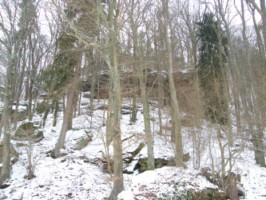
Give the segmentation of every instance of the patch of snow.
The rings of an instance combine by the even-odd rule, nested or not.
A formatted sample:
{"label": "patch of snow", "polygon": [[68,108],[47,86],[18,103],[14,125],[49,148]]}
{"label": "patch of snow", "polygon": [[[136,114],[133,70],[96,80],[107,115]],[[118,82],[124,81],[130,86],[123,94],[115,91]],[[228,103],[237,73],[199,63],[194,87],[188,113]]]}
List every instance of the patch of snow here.
{"label": "patch of snow", "polygon": [[124,190],[126,191],[122,191],[118,196],[118,200],[135,200],[134,195],[132,191],[130,191]]}
{"label": "patch of snow", "polygon": [[[28,163],[27,152],[27,147],[17,147],[16,142],[12,141],[20,155],[18,162],[13,165],[11,178],[10,181],[11,185],[0,192],[0,199],[54,200],[75,199],[101,200],[108,197],[112,188],[112,176],[101,171],[101,166],[92,161],[103,158],[106,154],[106,120],[107,114],[105,110],[96,110],[89,116],[87,106],[83,106],[81,111],[82,115],[75,117],[73,121],[73,129],[67,132],[64,152],[68,154],[58,159],[54,159],[49,156],[49,152],[54,148],[61,130],[63,118],[63,113],[59,111],[57,125],[53,128],[53,114],[49,113],[45,127],[42,127],[44,132],[44,139],[38,143],[32,144],[32,160],[34,164],[36,177],[30,181],[26,179]],[[124,173],[125,186],[125,190],[119,194],[119,199],[124,200],[143,199],[154,199],[158,198],[165,199],[184,195],[186,190],[191,189],[198,191],[207,188],[218,188],[208,181],[195,170],[195,158],[197,155],[193,146],[193,140],[200,139],[200,145],[201,167],[209,167],[213,165],[215,171],[221,170],[221,151],[218,144],[216,127],[211,125],[204,121],[201,127],[186,128],[182,126],[183,142],[185,153],[189,153],[191,158],[186,164],[188,169],[181,169],[173,167],[165,167],[150,171],[146,171],[140,174],[134,173],[129,175]],[[241,175],[241,184],[246,196],[244,200],[261,200],[266,198],[266,169],[256,165],[254,161],[254,157],[252,149],[246,148],[235,155],[232,171]],[[122,115],[121,124],[121,130],[123,142],[123,151],[124,155],[135,150],[141,142],[145,143],[144,122],[141,103],[138,105],[137,120],[135,123],[130,122],[130,115]],[[150,106],[151,110],[150,114],[153,120],[151,122],[152,133],[154,136],[154,148],[155,158],[169,158],[174,156],[174,146],[170,139],[170,130],[164,130],[162,135],[157,135],[159,129],[158,122],[158,110],[156,106],[156,102],[152,101]],[[74,150],[73,147],[76,143],[77,139],[86,133],[87,130],[93,135],[92,141],[83,149],[79,151]],[[140,157],[147,157],[147,147],[145,146],[136,157],[136,159],[126,168],[132,172],[138,159]],[[164,125],[169,125],[169,111],[163,110],[162,120]],[[33,121],[41,122],[43,118],[39,115],[34,115]],[[98,103],[102,105],[107,105],[105,100],[92,102],[96,107]],[[223,145],[226,145],[227,139],[222,137],[221,141]],[[228,148],[226,148],[224,154],[228,157]],[[110,148],[110,155],[113,156],[113,148]],[[88,99],[82,99],[82,101],[89,103]],[[129,105],[127,100],[123,105]],[[232,151],[236,151],[236,148],[231,148]]]}
{"label": "patch of snow", "polygon": [[241,158],[236,162],[234,171],[238,172],[237,173],[241,174],[241,185],[245,192],[245,200],[262,200],[266,199],[266,168],[258,167],[260,166],[256,165],[253,158],[251,159],[249,156],[251,152],[249,151],[245,151],[243,156],[246,154],[245,160],[241,159]]}
{"label": "patch of snow", "polygon": [[[143,197],[139,199],[149,199],[148,196],[154,199],[161,198],[166,199],[173,198],[179,196],[186,195],[184,194],[188,189],[192,189],[195,191],[200,191],[206,188],[212,188],[217,189],[217,186],[212,184],[203,177],[196,172],[191,170],[180,169],[173,167],[165,167],[150,171],[146,171],[140,174],[136,175],[131,175],[132,177],[128,183],[128,187],[125,193],[134,194],[135,197]],[[125,200],[128,198],[124,198]]]}

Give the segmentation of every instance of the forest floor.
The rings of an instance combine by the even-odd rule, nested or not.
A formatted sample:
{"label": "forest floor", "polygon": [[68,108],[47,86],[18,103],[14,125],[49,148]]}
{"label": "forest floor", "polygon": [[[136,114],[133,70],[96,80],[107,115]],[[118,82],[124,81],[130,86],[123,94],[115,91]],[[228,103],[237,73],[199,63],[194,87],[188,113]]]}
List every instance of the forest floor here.
{"label": "forest floor", "polygon": [[[89,200],[101,200],[107,198],[112,188],[112,176],[102,170],[102,160],[106,152],[105,143],[105,124],[106,110],[96,108],[92,116],[86,114],[88,109],[88,99],[82,99],[81,114],[74,118],[72,130],[68,131],[64,151],[65,155],[54,160],[49,153],[54,147],[60,132],[64,113],[59,113],[57,126],[52,127],[53,115],[49,114],[45,127],[43,127],[44,139],[31,145],[22,146],[16,141],[11,141],[19,154],[18,160],[13,166],[8,188],[0,189],[0,199],[16,200],[20,199],[31,200],[62,200],[66,199]],[[221,153],[216,135],[217,130],[215,126],[204,121],[200,127],[182,127],[184,153],[189,153],[190,158],[186,163],[186,168],[182,169],[171,166],[167,166],[151,171],[140,173],[134,169],[136,160],[147,156],[146,146],[139,152],[132,163],[124,167],[132,171],[132,174],[124,174],[125,190],[118,197],[125,200],[142,199],[173,199],[177,196],[181,197],[189,188],[199,192],[205,188],[217,188],[217,186],[211,183],[204,177],[200,175],[200,169],[209,168],[219,173],[221,172]],[[250,141],[235,140],[233,147],[226,147],[227,140],[223,137],[222,142],[225,147],[225,157],[229,158],[228,152],[231,151],[232,171],[242,177],[239,185],[246,195],[242,199],[252,200],[266,199],[266,169],[255,164],[254,157]],[[123,155],[125,156],[136,149],[141,142],[145,140],[142,106],[140,104],[136,123],[130,123],[130,114],[122,114],[121,128],[123,143]],[[167,159],[174,156],[174,147],[170,140],[170,134],[166,129],[162,135],[158,135],[158,121],[156,103],[151,105],[151,125],[154,135],[154,148],[155,158],[162,158]],[[88,134],[92,136],[92,141],[83,149],[77,151],[77,141]],[[28,168],[28,152],[32,153],[31,158],[33,163],[35,178],[27,180]],[[163,114],[163,121],[165,126],[169,125],[169,116],[166,110]],[[43,116],[35,114],[34,121],[41,123]],[[106,103],[102,102],[95,102],[95,108]],[[200,144],[197,149],[195,144]],[[229,169],[228,163],[225,170]],[[109,153],[112,154],[112,146]]]}

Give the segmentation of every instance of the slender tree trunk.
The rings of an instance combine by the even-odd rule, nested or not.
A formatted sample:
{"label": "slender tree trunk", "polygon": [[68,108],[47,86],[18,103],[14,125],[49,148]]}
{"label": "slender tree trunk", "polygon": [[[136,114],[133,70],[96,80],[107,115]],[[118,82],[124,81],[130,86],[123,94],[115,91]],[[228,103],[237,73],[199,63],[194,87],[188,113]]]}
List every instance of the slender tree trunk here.
{"label": "slender tree trunk", "polygon": [[0,118],[0,139],[2,135],[3,122],[2,118],[4,117],[2,115]]}
{"label": "slender tree trunk", "polygon": [[[93,115],[94,105],[93,103],[95,94],[96,86],[96,78],[94,76],[94,74],[91,81],[90,99],[90,103],[89,110],[91,116]],[[95,75],[96,77],[96,73]]]}
{"label": "slender tree trunk", "polygon": [[92,67],[92,73],[91,71],[92,76],[91,79],[90,98],[90,103],[89,110],[91,117],[93,114],[94,104],[93,106],[94,97],[96,96],[95,94],[97,83],[97,70],[96,68],[98,63],[97,61],[95,65],[95,62],[91,59],[93,59],[93,51],[94,50],[90,49],[87,56],[88,56],[89,61],[89,65],[93,66]]}
{"label": "slender tree trunk", "polygon": [[[265,110],[263,109],[265,104],[265,99],[264,92],[264,84],[260,77],[257,77],[255,69],[251,65],[251,49],[248,44],[248,40],[246,34],[246,28],[244,20],[244,15],[242,14],[243,32],[243,37],[246,48],[243,65],[244,69],[243,71],[245,75],[246,79],[242,80],[243,86],[241,95],[245,112],[245,115],[248,121],[249,131],[251,135],[254,151],[256,163],[261,166],[265,168],[265,157],[263,139],[263,128],[262,119],[264,115]],[[260,10],[255,1],[246,1],[253,5],[252,12],[252,16],[255,30],[257,38],[257,43],[260,55],[261,71],[260,71],[262,75],[265,71],[265,52],[266,30],[266,15],[265,0],[260,0]],[[256,22],[255,13],[255,9],[259,12],[262,18],[263,28],[263,39],[261,36],[259,28]],[[244,2],[242,1],[242,13],[244,9],[243,8]]]}
{"label": "slender tree trunk", "polygon": [[35,61],[35,54],[34,56],[35,50],[35,45],[32,40],[32,35],[30,35],[28,40],[29,42],[30,58],[29,59],[29,66],[28,66],[30,69],[29,85],[28,102],[28,118],[31,122],[33,115],[32,107],[33,99],[33,88],[35,81],[36,77],[37,63]]}
{"label": "slender tree trunk", "polygon": [[162,110],[164,107],[164,93],[163,89],[164,91],[163,75],[161,70],[159,66],[159,68],[158,72],[159,70],[158,77],[159,75],[158,82],[158,106],[159,104],[158,110],[159,126],[159,135],[162,135],[163,133],[162,115]]}
{"label": "slender tree trunk", "polygon": [[22,61],[22,68],[20,73],[18,75],[17,73],[18,79],[17,84],[14,96],[15,97],[14,101],[16,102],[16,106],[14,114],[14,131],[17,127],[17,120],[19,104],[22,91],[23,80],[24,78],[26,62],[26,47],[25,43],[24,43],[22,48],[19,51],[19,57],[20,61],[18,65],[19,66],[21,66],[21,59]]}
{"label": "slender tree trunk", "polygon": [[[67,131],[72,129],[73,123],[73,118],[75,117],[74,115],[75,109],[77,105],[77,86],[76,86],[73,92],[73,95],[71,90],[70,94],[71,92],[70,97],[67,97],[67,101],[70,99],[68,98],[72,98],[71,101],[71,105],[72,103],[71,107],[69,103],[70,108],[68,107],[67,107],[65,108],[71,110],[68,112],[70,112],[67,123],[68,124],[67,127]],[[66,105],[68,106],[68,104]]]}
{"label": "slender tree trunk", "polygon": [[[138,73],[137,70],[136,64],[137,58],[137,28],[133,14],[134,14],[135,3],[137,3],[133,0],[131,2],[131,4],[129,17],[130,23],[130,27],[132,32],[133,50],[133,60],[134,58],[133,67],[133,74]],[[136,122],[137,118],[137,98],[139,90],[138,84],[139,80],[139,77],[133,76],[133,83],[136,88],[137,89],[133,88],[132,92],[133,100],[132,107],[133,107],[130,121],[134,123]]]}
{"label": "slender tree trunk", "polygon": [[27,75],[25,83],[25,92],[24,101],[27,101],[28,100],[29,88],[29,69],[27,69],[27,74],[26,72]]}
{"label": "slender tree trunk", "polygon": [[54,102],[54,111],[53,122],[53,126],[54,128],[57,124],[57,119],[59,108],[59,99],[55,99]]}
{"label": "slender tree trunk", "polygon": [[32,77],[30,77],[29,89],[28,93],[29,91],[28,98],[28,118],[31,122],[32,118],[32,103],[33,95],[32,97],[33,82]]}
{"label": "slender tree trunk", "polygon": [[[77,90],[79,90],[77,86],[75,93],[74,100],[73,100],[72,115],[74,119],[77,115],[78,106],[79,104],[78,105],[79,96],[81,95],[79,91]],[[71,125],[70,123],[69,129],[72,129],[72,119],[71,121]]]}
{"label": "slender tree trunk", "polygon": [[266,7],[265,0],[260,0],[261,14],[262,20],[263,32],[264,48],[264,52],[266,52]]}
{"label": "slender tree trunk", "polygon": [[[130,122],[135,123],[137,119],[137,110],[138,112],[137,105],[137,91],[139,90],[134,88],[132,92],[132,111],[131,115]],[[137,87],[137,85],[138,84],[134,84],[135,87]],[[136,83],[136,82],[134,77],[134,82]]]}
{"label": "slender tree trunk", "polygon": [[106,137],[107,153],[109,157],[109,146],[110,146],[113,139],[113,134],[112,129],[114,125],[114,119],[112,115],[114,114],[110,111],[112,111],[114,110],[113,95],[112,83],[111,79],[109,79],[108,94],[109,99],[108,100],[108,110],[107,114],[106,129]]}
{"label": "slender tree trunk", "polygon": [[78,103],[77,108],[78,112],[77,110],[78,117],[81,113],[81,109],[82,99],[82,94],[81,91],[78,98]]}
{"label": "slender tree trunk", "polygon": [[[133,123],[135,123],[137,120],[137,114],[138,110],[137,105],[138,99],[137,101],[138,97],[138,92],[139,88],[138,85],[138,81],[137,77],[136,77],[133,75],[132,80],[133,78],[133,82],[134,88],[133,87],[131,91],[132,103],[132,110],[130,118],[130,122]],[[134,65],[133,70],[133,74],[134,74],[136,74],[135,67]],[[134,57],[135,59],[135,56]]]}
{"label": "slender tree trunk", "polygon": [[162,0],[164,19],[165,17],[165,38],[167,51],[168,65],[168,74],[169,84],[171,103],[171,110],[172,118],[173,134],[172,139],[175,143],[175,156],[176,164],[179,168],[183,166],[183,148],[182,139],[181,128],[179,112],[179,108],[176,93],[176,89],[174,84],[173,71],[173,64],[172,51],[171,44],[169,36],[169,15],[168,0]]}
{"label": "slender tree trunk", "polygon": [[158,47],[158,43],[156,38],[154,35],[155,41],[154,39],[155,53],[157,60],[156,64],[157,62],[158,79],[158,110],[159,128],[159,135],[162,135],[163,133],[162,113],[162,111],[164,107],[164,84],[163,75],[164,77],[162,70],[162,65],[161,58],[158,52],[159,52]]}
{"label": "slender tree trunk", "polygon": [[[233,101],[235,110],[235,114],[237,127],[237,131],[238,135],[241,135],[241,123],[240,102],[239,92],[240,90],[240,86],[239,82],[240,78],[239,68],[237,67],[236,60],[234,53],[234,47],[232,44],[232,36],[229,25],[227,21],[225,16],[225,12],[222,7],[222,2],[219,0],[218,3],[217,14],[218,12],[221,19],[222,17],[222,21],[225,26],[226,33],[228,40],[228,47],[229,45],[228,52],[229,50],[228,57],[228,62],[229,70],[228,70],[231,75],[232,79],[231,79]],[[223,70],[223,74],[224,74],[222,82],[226,89],[221,93],[225,93],[224,97],[223,97],[225,102],[229,102],[230,97],[229,92],[229,88],[230,82],[229,84],[227,83],[231,80],[226,80],[227,79],[226,72],[227,71]],[[232,126],[230,117],[229,113],[229,109],[228,107],[226,112],[228,113],[226,118],[228,118],[228,127],[229,133],[228,138],[231,145],[233,142],[233,136],[230,131]],[[242,1],[241,3],[241,11],[238,11],[242,19],[243,26],[243,30],[246,26],[245,21],[244,6]],[[219,38],[219,50],[220,54],[219,55],[222,66],[222,61],[223,57],[221,53],[222,51],[222,40],[220,36],[220,34],[218,34]],[[242,34],[245,35],[245,30]]]}
{"label": "slender tree trunk", "polygon": [[[114,124],[114,119],[113,115],[114,105],[115,104],[113,94],[113,88],[112,90],[113,84],[110,78],[109,77],[108,92],[108,107],[107,111],[106,128],[106,149],[107,167],[107,171],[111,173],[112,171],[112,166],[110,156],[110,146],[114,138],[114,134],[112,128],[113,130]],[[103,112],[103,119],[104,121],[105,114],[105,112]],[[104,124],[106,122],[103,122],[103,123]]]}
{"label": "slender tree trunk", "polygon": [[[140,67],[139,68],[139,73],[138,71],[139,77],[139,81],[140,85],[142,102],[143,106],[144,123],[146,139],[147,143],[148,157],[147,166],[149,170],[151,170],[155,168],[154,161],[154,146],[153,137],[151,131],[150,121],[149,110],[148,98],[146,92],[146,85],[144,81],[145,79],[143,69]],[[143,57],[142,45],[142,41],[140,41],[140,62],[140,66],[142,66],[143,66],[142,55]]]}

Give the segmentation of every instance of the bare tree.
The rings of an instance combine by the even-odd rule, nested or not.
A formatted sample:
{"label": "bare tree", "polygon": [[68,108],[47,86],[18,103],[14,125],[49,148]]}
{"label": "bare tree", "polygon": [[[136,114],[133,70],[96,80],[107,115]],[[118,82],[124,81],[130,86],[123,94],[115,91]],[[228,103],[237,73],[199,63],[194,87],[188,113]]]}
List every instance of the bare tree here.
{"label": "bare tree", "polygon": [[[65,139],[67,131],[72,128],[72,123],[73,113],[77,104],[77,101],[75,101],[77,95],[77,91],[80,84],[80,76],[82,56],[82,50],[81,52],[82,46],[78,42],[76,38],[72,36],[67,32],[72,32],[66,28],[66,30],[61,36],[58,40],[59,44],[59,52],[60,50],[59,57],[59,63],[61,63],[63,59],[65,63],[65,70],[67,70],[66,76],[64,81],[66,81],[66,85],[64,86],[67,96],[67,101],[64,114],[63,122],[59,137],[54,149],[53,154],[54,158],[60,156],[60,149],[64,148]],[[71,1],[68,1],[66,7],[67,7],[66,12],[68,16],[69,20],[71,20],[78,15],[78,11],[80,5],[75,3]],[[76,11],[72,10],[73,6],[76,6]],[[78,17],[81,18],[82,15]]]}
{"label": "bare tree", "polygon": [[[148,96],[146,90],[147,90],[145,80],[145,69],[144,58],[145,54],[143,49],[144,37],[143,31],[141,34],[139,30],[141,24],[144,26],[143,22],[144,18],[148,18],[145,14],[151,6],[151,1],[147,1],[145,4],[141,4],[140,1],[136,1],[132,0],[131,3],[131,8],[129,12],[129,18],[131,31],[131,35],[133,46],[133,65],[134,71],[137,75],[141,92],[141,98],[143,106],[144,126],[146,137],[148,153],[148,169],[154,169],[154,152],[153,148],[154,144],[153,139],[150,122],[149,106],[148,101]],[[136,17],[138,12],[143,14],[143,18],[137,18]],[[147,28],[147,23],[146,26]]]}
{"label": "bare tree", "polygon": [[120,5],[116,0],[109,1],[108,18],[108,26],[109,30],[108,35],[108,45],[111,51],[106,55],[104,55],[109,68],[110,80],[110,86],[109,90],[113,92],[111,96],[109,96],[109,101],[110,107],[109,105],[110,110],[107,111],[111,113],[109,120],[113,122],[110,130],[106,128],[106,132],[110,131],[113,139],[114,159],[114,169],[113,188],[111,193],[108,199],[117,199],[117,195],[124,189],[123,174],[122,146],[120,125],[121,113],[121,93],[120,78],[118,66],[117,53],[117,39],[119,35],[119,26],[118,21]]}
{"label": "bare tree", "polygon": [[246,1],[251,7],[252,5],[252,9],[256,10],[260,15],[262,20],[262,26],[263,30],[262,28],[263,37],[264,45],[263,43],[264,49],[265,52],[266,50],[265,48],[266,44],[265,46],[266,40],[266,5],[265,0],[260,0],[260,4],[259,4],[254,0],[246,0]]}
{"label": "bare tree", "polygon": [[171,42],[169,36],[169,26],[170,22],[169,13],[168,0],[164,1],[162,0],[162,10],[164,18],[165,41],[166,43],[168,62],[168,74],[169,84],[171,103],[171,110],[172,122],[173,126],[172,141],[174,141],[175,145],[175,154],[176,164],[179,168],[183,166],[183,150],[182,137],[180,120],[179,111],[179,107],[177,99],[175,85],[174,86],[173,69],[173,62],[172,51]]}
{"label": "bare tree", "polygon": [[[245,7],[244,1],[241,1],[241,10],[238,10],[239,15],[240,14],[242,22],[242,38],[244,47],[240,54],[238,55],[237,62],[241,63],[241,67],[240,72],[246,78],[242,78],[240,84],[240,94],[242,102],[242,105],[245,111],[244,118],[248,126],[248,129],[251,136],[254,149],[256,163],[264,167],[265,167],[265,153],[263,139],[263,130],[265,126],[263,122],[263,118],[265,117],[265,93],[263,89],[261,89],[265,87],[265,82],[259,74],[265,74],[265,41],[263,41],[265,38],[265,27],[266,19],[263,13],[265,13],[265,1],[263,0],[260,1],[262,7],[260,7],[253,1],[246,0],[246,2],[249,7],[252,16],[254,27],[256,34],[257,46],[259,50],[258,53],[255,47],[254,49],[254,44],[251,44],[247,36],[247,28],[245,18]],[[263,25],[262,35],[264,36],[262,40],[261,34],[256,21],[255,15],[255,11],[257,11],[260,13]],[[255,66],[251,59],[256,59]]]}
{"label": "bare tree", "polygon": [[14,69],[17,63],[17,52],[20,41],[16,40],[17,33],[16,22],[19,16],[18,6],[17,2],[3,1],[0,4],[0,8],[2,11],[0,14],[0,33],[2,37],[0,40],[1,53],[5,55],[5,60],[1,60],[1,65],[5,66],[4,85],[4,106],[3,113],[1,121],[2,121],[4,131],[3,144],[3,159],[2,168],[0,176],[0,185],[2,185],[6,180],[10,178],[11,167],[10,158],[10,151],[11,141],[10,143],[11,138],[10,136],[11,132],[10,121],[12,105],[13,100],[12,91],[14,86],[13,83],[13,75]]}

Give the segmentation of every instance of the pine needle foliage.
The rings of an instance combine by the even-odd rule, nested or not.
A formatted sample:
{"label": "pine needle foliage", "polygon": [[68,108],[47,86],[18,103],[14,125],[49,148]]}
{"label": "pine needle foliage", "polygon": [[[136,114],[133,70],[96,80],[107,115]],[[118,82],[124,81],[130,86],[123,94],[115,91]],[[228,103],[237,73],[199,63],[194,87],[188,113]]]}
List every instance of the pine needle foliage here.
{"label": "pine needle foliage", "polygon": [[216,20],[213,13],[204,13],[202,20],[203,21],[197,22],[198,28],[198,35],[199,43],[198,54],[199,52],[198,73],[201,87],[204,93],[205,113],[206,117],[214,123],[225,124],[228,122],[228,107],[226,79],[226,66],[228,53],[227,48],[228,40],[218,20]]}

